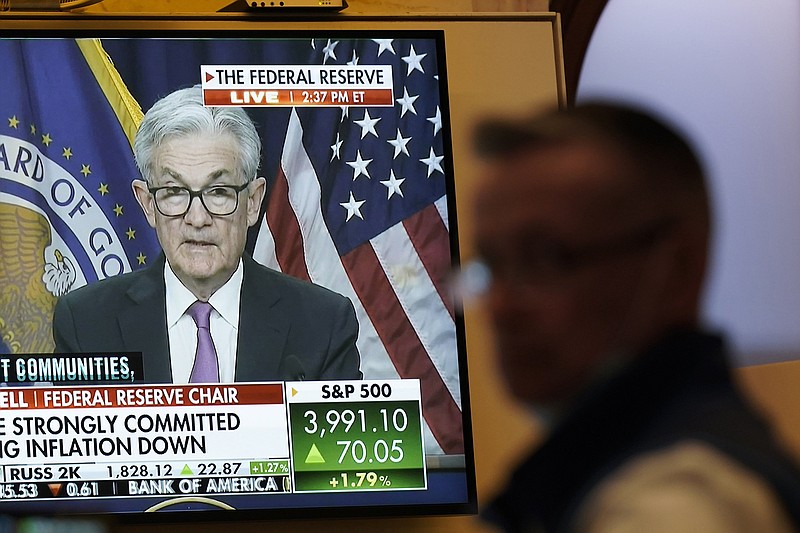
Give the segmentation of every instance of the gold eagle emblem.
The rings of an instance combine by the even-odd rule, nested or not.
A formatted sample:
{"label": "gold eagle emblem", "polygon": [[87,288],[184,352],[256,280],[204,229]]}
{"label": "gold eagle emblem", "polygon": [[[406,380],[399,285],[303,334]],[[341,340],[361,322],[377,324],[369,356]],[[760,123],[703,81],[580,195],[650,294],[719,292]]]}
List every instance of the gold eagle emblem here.
{"label": "gold eagle emblem", "polygon": [[67,292],[76,279],[76,270],[72,261],[58,250],[54,251],[55,263],[47,263],[45,251],[52,241],[50,227],[45,217],[27,208],[7,203],[0,203],[0,334],[4,343],[15,353],[43,353],[52,352],[54,345],[52,334],[52,314],[57,298]]}

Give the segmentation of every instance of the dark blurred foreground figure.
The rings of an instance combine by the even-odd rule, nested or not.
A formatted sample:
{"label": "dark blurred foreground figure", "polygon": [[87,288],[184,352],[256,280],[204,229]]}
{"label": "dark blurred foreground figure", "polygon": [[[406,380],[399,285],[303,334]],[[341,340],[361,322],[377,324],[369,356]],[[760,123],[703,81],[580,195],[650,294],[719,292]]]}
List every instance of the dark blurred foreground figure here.
{"label": "dark blurred foreground figure", "polygon": [[513,395],[543,414],[551,425],[547,440],[514,474],[506,491],[485,510],[484,517],[510,532],[779,532],[800,530],[800,473],[732,383],[723,339],[698,327],[698,307],[706,268],[710,223],[709,203],[703,173],[691,148],[677,134],[645,113],[617,106],[594,103],[563,112],[551,112],[527,121],[485,123],[478,133],[478,147],[489,162],[476,202],[476,243],[481,260],[465,272],[482,271],[487,304],[496,334],[501,369]]}

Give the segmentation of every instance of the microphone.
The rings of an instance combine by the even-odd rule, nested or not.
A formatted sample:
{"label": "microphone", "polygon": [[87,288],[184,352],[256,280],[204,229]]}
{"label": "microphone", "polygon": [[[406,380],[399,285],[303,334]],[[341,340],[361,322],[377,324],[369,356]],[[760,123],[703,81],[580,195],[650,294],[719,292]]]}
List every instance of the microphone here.
{"label": "microphone", "polygon": [[305,371],[301,362],[297,356],[293,354],[287,356],[281,364],[278,374],[284,381],[305,381]]}

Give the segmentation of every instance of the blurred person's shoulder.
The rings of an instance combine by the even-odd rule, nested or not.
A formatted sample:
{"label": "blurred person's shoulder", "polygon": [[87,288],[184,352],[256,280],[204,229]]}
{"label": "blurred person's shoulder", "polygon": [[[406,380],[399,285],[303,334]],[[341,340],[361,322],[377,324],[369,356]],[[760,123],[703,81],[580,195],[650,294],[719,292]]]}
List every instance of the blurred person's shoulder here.
{"label": "blurred person's shoulder", "polygon": [[728,532],[766,532],[779,533],[796,531],[773,489],[762,477],[709,445],[699,441],[683,441],[664,449],[634,457],[611,474],[593,489],[579,511],[574,530],[577,533],[675,532],[701,531],[705,533]]}

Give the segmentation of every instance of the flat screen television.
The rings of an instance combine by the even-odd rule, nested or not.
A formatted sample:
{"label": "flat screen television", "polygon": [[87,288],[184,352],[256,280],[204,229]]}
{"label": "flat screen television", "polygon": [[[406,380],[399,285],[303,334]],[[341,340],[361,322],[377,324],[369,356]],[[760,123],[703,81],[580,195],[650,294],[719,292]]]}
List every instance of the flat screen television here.
{"label": "flat screen television", "polygon": [[[467,513],[476,509],[463,322],[458,303],[447,287],[447,277],[458,256],[443,32],[435,30],[356,31],[338,30],[254,31],[235,30],[12,30],[0,34],[0,409],[0,514],[114,514],[131,519],[192,520],[225,517],[350,516]],[[258,223],[248,232],[246,252],[261,264],[340,293],[352,301],[359,325],[357,344],[364,380],[316,381],[305,379],[303,368],[283,353],[281,379],[201,385],[150,381],[137,344],[148,336],[146,329],[122,352],[53,353],[52,313],[58,298],[77,288],[153,265],[161,254],[159,242],[134,199],[130,183],[139,177],[132,155],[132,139],[144,112],[159,98],[179,88],[200,85],[208,105],[242,105],[254,121],[264,146],[259,174],[269,183]]]}

